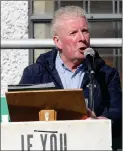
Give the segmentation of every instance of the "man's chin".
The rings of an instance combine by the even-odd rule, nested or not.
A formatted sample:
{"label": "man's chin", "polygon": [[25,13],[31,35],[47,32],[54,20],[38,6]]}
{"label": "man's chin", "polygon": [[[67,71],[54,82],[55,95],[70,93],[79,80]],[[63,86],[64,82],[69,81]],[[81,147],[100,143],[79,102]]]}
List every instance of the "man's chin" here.
{"label": "man's chin", "polygon": [[80,64],[84,62],[85,58],[84,56],[82,57],[77,57],[74,61],[78,64]]}
{"label": "man's chin", "polygon": [[83,53],[79,54],[76,58],[81,60],[85,59],[84,55],[84,51]]}

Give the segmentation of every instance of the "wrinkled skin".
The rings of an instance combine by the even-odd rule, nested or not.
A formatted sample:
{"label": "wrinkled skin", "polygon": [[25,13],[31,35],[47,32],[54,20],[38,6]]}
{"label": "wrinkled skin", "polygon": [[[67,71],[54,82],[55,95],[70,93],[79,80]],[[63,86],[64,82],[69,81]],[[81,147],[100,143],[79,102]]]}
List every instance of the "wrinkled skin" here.
{"label": "wrinkled skin", "polygon": [[54,36],[53,39],[57,47],[60,49],[61,57],[64,63],[71,69],[75,66],[76,67],[84,60],[84,56],[83,54],[84,50],[90,46],[90,36],[88,28],[88,23],[85,17],[80,17],[74,18],[76,17],[69,17],[71,18],[62,20],[61,26],[57,29],[57,35]]}

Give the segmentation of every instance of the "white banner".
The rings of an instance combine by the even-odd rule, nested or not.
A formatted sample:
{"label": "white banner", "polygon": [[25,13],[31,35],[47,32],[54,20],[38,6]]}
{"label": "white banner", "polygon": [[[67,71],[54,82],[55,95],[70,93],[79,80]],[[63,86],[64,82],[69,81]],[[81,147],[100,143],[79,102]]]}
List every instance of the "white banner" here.
{"label": "white banner", "polygon": [[42,151],[49,150],[55,150],[53,151],[61,150],[65,151],[70,150],[112,150],[111,147],[111,121],[109,120],[74,120],[70,121],[51,121],[47,122],[43,121],[31,122],[18,122],[2,123],[1,126],[1,150],[19,150],[23,151],[30,150],[44,150]]}

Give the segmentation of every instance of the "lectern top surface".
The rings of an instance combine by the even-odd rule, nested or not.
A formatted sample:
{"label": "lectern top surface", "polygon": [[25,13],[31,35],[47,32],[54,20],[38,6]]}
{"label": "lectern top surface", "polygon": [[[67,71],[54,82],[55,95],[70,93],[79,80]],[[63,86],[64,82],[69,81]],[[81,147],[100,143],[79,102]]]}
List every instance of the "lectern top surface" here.
{"label": "lectern top surface", "polygon": [[[8,105],[9,106],[9,110],[11,113],[15,110],[16,110],[16,115],[19,110],[20,110],[21,115],[22,113],[29,114],[25,111],[30,110],[30,111],[29,113],[32,112],[34,113],[36,109],[38,115],[38,111],[46,109],[52,109],[57,111],[58,112],[64,112],[64,116],[67,116],[68,112],[72,114],[73,112],[77,114],[85,115],[86,113],[86,106],[85,104],[83,90],[81,89],[54,89],[52,90],[46,90],[22,91],[18,91],[6,92],[6,96]],[[15,109],[13,109],[14,107]],[[11,115],[10,116],[11,118]]]}

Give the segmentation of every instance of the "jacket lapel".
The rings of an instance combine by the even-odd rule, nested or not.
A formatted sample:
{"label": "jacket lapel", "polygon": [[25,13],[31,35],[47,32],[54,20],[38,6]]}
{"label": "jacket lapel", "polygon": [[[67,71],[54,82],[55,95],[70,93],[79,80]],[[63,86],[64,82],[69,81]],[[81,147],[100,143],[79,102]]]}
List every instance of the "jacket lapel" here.
{"label": "jacket lapel", "polygon": [[48,71],[49,73],[50,71],[50,75],[52,75],[53,80],[54,78],[54,83],[56,86],[56,87],[61,89],[62,87],[63,89],[63,85],[60,78],[58,73],[55,67],[55,61],[57,53],[57,51],[58,51],[55,47],[52,52],[52,55],[47,59],[46,63],[46,67]]}
{"label": "jacket lapel", "polygon": [[63,85],[60,78],[58,73],[55,67],[52,71],[52,76],[54,79],[59,88],[63,88]]}

